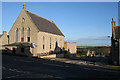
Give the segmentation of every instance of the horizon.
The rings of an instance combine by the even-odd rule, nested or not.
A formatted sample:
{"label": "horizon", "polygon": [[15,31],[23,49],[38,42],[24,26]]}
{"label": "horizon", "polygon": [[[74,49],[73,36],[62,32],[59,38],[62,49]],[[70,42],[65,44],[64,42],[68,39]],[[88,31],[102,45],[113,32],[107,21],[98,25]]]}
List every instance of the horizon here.
{"label": "horizon", "polygon": [[[111,22],[113,17],[114,19],[115,17],[116,25],[118,25],[118,3],[116,2],[49,2],[51,3],[47,2],[26,2],[26,10],[50,20],[54,21],[55,23],[61,31],[65,36],[65,41],[73,42],[77,42],[77,46],[108,46],[111,44],[110,41],[111,39],[107,37],[112,35],[112,27]],[[19,15],[22,9],[23,2],[3,2],[2,5],[2,31],[7,31],[7,33],[8,33],[15,21]],[[2,33],[1,31],[0,33]]]}

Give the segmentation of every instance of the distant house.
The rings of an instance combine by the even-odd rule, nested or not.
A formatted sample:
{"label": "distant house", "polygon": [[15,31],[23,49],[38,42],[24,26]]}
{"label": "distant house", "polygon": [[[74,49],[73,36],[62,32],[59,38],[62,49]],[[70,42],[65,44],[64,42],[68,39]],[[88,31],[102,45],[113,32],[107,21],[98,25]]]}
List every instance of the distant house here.
{"label": "distant house", "polygon": [[10,36],[8,36],[6,31],[3,31],[3,34],[0,34],[0,45],[4,45],[8,44],[8,37]]}
{"label": "distant house", "polygon": [[111,44],[111,50],[110,57],[109,57],[111,62],[116,65],[120,65],[120,26],[116,26],[115,23],[114,18],[112,18],[112,31]]}
{"label": "distant house", "polygon": [[76,56],[77,46],[76,42],[64,42],[64,47],[67,52],[68,50],[69,56]]}

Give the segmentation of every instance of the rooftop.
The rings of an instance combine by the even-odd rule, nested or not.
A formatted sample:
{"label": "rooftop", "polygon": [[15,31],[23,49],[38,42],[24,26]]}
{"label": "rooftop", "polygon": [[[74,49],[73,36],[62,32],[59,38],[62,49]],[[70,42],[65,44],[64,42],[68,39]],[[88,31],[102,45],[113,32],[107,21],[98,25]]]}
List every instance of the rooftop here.
{"label": "rooftop", "polygon": [[38,30],[40,30],[40,31],[49,33],[58,35],[65,36],[63,34],[53,21],[51,21],[42,17],[32,13],[28,11],[26,11],[31,18],[34,24],[37,26]]}

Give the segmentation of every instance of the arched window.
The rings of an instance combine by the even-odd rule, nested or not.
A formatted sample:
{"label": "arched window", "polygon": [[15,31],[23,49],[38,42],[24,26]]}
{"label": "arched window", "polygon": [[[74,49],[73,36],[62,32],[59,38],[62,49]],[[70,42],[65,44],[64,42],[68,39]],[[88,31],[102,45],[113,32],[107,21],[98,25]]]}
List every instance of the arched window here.
{"label": "arched window", "polygon": [[24,39],[24,28],[22,28],[21,35],[21,40],[23,43]]}
{"label": "arched window", "polygon": [[45,40],[44,35],[43,37],[43,50],[45,48],[44,44]]}
{"label": "arched window", "polygon": [[55,47],[58,47],[58,44],[57,39],[56,37]]}
{"label": "arched window", "polygon": [[27,33],[27,41],[30,42],[30,28],[28,28]]}
{"label": "arched window", "polygon": [[62,39],[60,39],[60,47],[62,47]]}
{"label": "arched window", "polygon": [[18,40],[18,27],[16,30],[16,43]]}
{"label": "arched window", "polygon": [[50,50],[51,48],[51,37],[50,39]]}
{"label": "arched window", "polygon": [[55,47],[57,48],[58,46],[58,42],[56,41]]}
{"label": "arched window", "polygon": [[56,41],[57,43],[57,39],[56,37]]}

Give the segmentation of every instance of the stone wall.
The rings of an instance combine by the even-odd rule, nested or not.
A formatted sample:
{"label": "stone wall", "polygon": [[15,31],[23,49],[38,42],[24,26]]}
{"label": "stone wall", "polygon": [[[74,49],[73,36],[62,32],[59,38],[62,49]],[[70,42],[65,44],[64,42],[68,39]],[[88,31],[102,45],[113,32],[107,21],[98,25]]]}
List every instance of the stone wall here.
{"label": "stone wall", "polygon": [[[50,51],[51,50],[52,50],[52,52],[55,48],[56,41],[58,42],[58,46],[61,48],[64,47],[64,36],[57,35],[44,32],[40,32],[37,28],[36,26],[32,21],[28,14],[25,13],[27,12],[23,9],[15,22],[12,27],[10,31],[9,32],[9,43],[11,44],[17,42],[21,42],[21,36],[22,28],[24,28],[24,42],[28,42],[27,39],[27,31],[29,27],[30,29],[30,42],[28,43],[34,43],[36,44],[36,48],[32,49],[34,48],[30,48],[31,53],[33,53],[33,56],[37,56],[37,54],[44,53],[46,53]],[[44,44],[45,42],[44,46],[45,44],[45,49],[43,49],[43,36],[45,37],[45,41]],[[18,28],[18,41],[16,41],[16,31]],[[50,37],[51,39],[51,49],[50,48]],[[24,17],[24,21],[23,23],[23,19]]]}
{"label": "stone wall", "polygon": [[76,49],[77,45],[76,43],[68,42],[64,42],[64,46],[65,50],[70,52],[70,54],[76,54],[77,48]]}
{"label": "stone wall", "polygon": [[[24,42],[28,42],[27,39],[27,31],[29,27],[30,29],[30,42],[28,43],[33,43],[37,44],[37,35],[38,31],[35,25],[34,23],[33,25],[33,23],[29,16],[28,17],[28,13],[27,15],[25,10],[22,10],[20,14],[14,24],[9,32],[9,43],[11,44],[17,42],[21,42],[21,32],[23,27],[24,29]],[[18,41],[16,41],[16,31],[18,28]],[[22,21],[23,17],[25,19],[24,24]],[[34,51],[35,55],[37,52],[37,51],[35,48]],[[30,47],[30,51],[33,52],[33,49],[31,48]]]}
{"label": "stone wall", "polygon": [[[24,42],[27,42],[27,31],[29,27],[30,29],[30,42],[33,43],[31,42],[37,43],[37,37],[36,37],[38,32],[37,28],[36,28],[34,23],[33,25],[33,23],[29,16],[28,17],[28,13],[27,15],[25,10],[22,10],[20,14],[14,24],[9,32],[10,40],[9,42],[11,43],[9,44],[17,42],[21,42],[21,32],[23,27],[24,29]],[[16,41],[16,31],[18,28],[18,41]],[[25,19],[24,23],[22,22],[23,18]]]}
{"label": "stone wall", "polygon": [[[50,51],[54,51],[54,50],[56,46],[56,40],[59,48],[63,48],[64,46],[64,36],[57,35],[44,32],[39,32],[37,36],[38,40],[37,38],[37,52],[38,54],[43,53],[49,52]],[[43,47],[43,35],[44,37],[44,50]],[[50,37],[51,39],[51,49],[50,46]]]}

